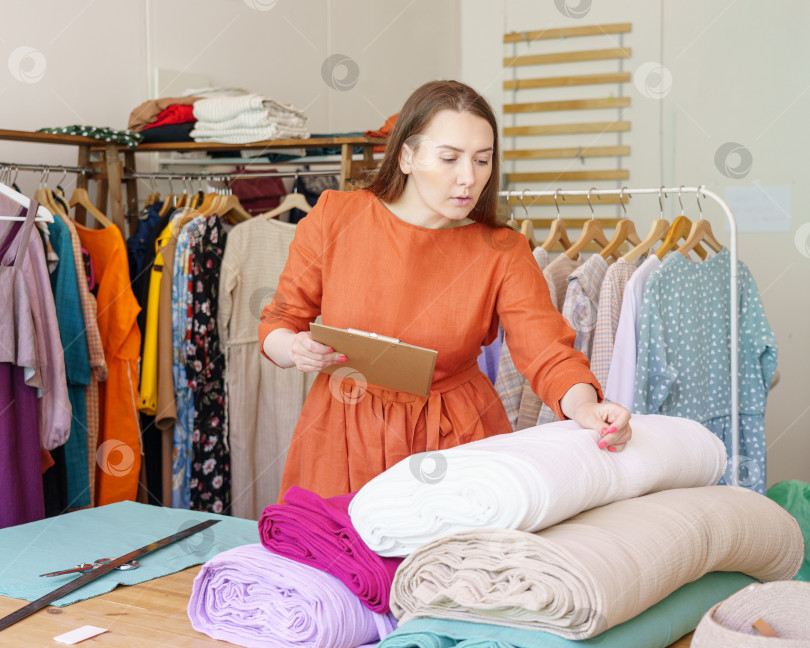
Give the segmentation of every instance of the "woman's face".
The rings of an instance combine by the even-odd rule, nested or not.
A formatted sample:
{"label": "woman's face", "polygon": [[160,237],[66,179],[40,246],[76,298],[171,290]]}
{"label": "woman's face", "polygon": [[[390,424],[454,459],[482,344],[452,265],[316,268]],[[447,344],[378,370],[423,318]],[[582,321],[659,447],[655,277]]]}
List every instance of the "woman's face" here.
{"label": "woman's face", "polygon": [[406,140],[400,159],[400,167],[408,176],[405,189],[406,199],[409,208],[439,227],[452,225],[449,221],[465,220],[476,204],[491,174],[494,139],[492,128],[486,120],[471,113],[451,110],[442,110],[433,117],[425,131]]}

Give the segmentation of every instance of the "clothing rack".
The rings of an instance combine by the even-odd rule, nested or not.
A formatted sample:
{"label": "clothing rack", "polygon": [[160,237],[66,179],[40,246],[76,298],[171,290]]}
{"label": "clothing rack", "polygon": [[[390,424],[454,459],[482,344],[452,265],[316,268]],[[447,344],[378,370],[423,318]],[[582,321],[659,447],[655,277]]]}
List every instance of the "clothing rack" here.
{"label": "clothing rack", "polygon": [[81,174],[83,175],[96,173],[96,169],[91,167],[81,166],[41,164],[35,164],[8,162],[4,162],[0,161],[0,172],[11,172],[15,173],[18,171],[40,171],[44,172],[59,171],[64,173]]}
{"label": "clothing rack", "polygon": [[592,197],[609,196],[628,197],[636,195],[656,195],[660,197],[675,194],[693,194],[711,199],[721,207],[728,219],[730,240],[730,283],[729,294],[731,341],[730,373],[731,383],[731,430],[732,434],[731,481],[732,486],[739,486],[739,388],[738,365],[739,338],[738,325],[738,233],[736,220],[730,207],[719,195],[701,185],[689,187],[623,188],[619,189],[599,189],[595,188],[588,190],[500,191],[499,196],[506,198],[508,203],[510,196],[531,197],[561,197],[565,196]]}
{"label": "clothing rack", "polygon": [[176,180],[232,179],[243,178],[247,179],[267,177],[285,178],[286,177],[295,178],[307,176],[337,176],[341,173],[339,169],[334,170],[306,171],[289,171],[285,172],[269,171],[261,171],[253,173],[231,172],[201,173],[177,173],[157,172],[153,173],[137,172],[129,172],[124,175],[124,179],[138,179],[155,180],[159,179]]}

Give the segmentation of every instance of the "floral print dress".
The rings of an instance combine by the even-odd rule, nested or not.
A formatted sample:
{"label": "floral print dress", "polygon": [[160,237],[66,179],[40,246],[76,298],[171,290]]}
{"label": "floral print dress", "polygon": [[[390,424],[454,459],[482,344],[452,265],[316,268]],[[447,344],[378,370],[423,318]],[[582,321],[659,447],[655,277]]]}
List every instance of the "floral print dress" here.
{"label": "floral print dress", "polygon": [[186,375],[194,397],[194,425],[192,435],[190,496],[190,509],[228,514],[230,507],[230,455],[227,438],[225,384],[225,358],[221,348],[216,322],[220,268],[226,241],[226,232],[216,214],[198,223],[191,233],[191,256],[189,282],[192,295],[191,325],[186,348]]}

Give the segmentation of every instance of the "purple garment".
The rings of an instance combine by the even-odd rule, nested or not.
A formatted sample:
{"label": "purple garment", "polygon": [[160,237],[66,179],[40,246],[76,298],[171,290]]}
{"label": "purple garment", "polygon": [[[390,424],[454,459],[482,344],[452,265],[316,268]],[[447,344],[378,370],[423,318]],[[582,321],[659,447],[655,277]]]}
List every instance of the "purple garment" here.
{"label": "purple garment", "polygon": [[0,403],[12,402],[13,406],[5,409],[0,417],[0,500],[0,528],[36,521],[44,518],[44,503],[36,409],[37,402],[36,389],[25,384],[24,368],[0,361]]}
{"label": "purple garment", "polygon": [[285,504],[267,506],[258,522],[261,544],[268,550],[296,561],[327,572],[340,580],[371,610],[378,613],[390,612],[389,598],[394,575],[402,559],[380,557],[367,546],[354,528],[348,513],[348,507],[355,493],[325,499],[312,492],[293,486],[284,495]]}
{"label": "purple garment", "polygon": [[[72,413],[68,395],[64,356],[44,249],[40,238],[35,232],[27,238],[25,248],[21,246],[23,236],[16,236],[22,231],[21,222],[0,222],[0,239],[7,243],[3,257],[14,260],[21,249],[25,249],[21,268],[36,332],[36,366],[27,365],[26,384],[39,389],[41,394],[37,402],[39,430],[39,445],[49,451],[64,444],[69,436]],[[9,215],[19,212],[19,205],[4,196],[0,196],[0,213]],[[5,259],[4,266],[12,263]]]}
{"label": "purple garment", "polygon": [[214,638],[249,648],[352,648],[384,638],[396,627],[393,615],[380,615],[370,611],[336,578],[319,570],[274,554],[257,543],[229,550],[219,554],[205,564],[195,579],[188,608],[188,614],[193,628]]}
{"label": "purple garment", "polygon": [[503,328],[499,327],[498,333],[494,341],[489,345],[482,347],[482,352],[477,358],[479,367],[484,374],[489,378],[494,385],[497,378],[499,364],[503,341]]}
{"label": "purple garment", "polygon": [[[40,462],[36,389],[25,382],[26,367],[31,373],[38,364],[35,323],[22,271],[36,211],[36,203],[32,203],[25,226],[17,221],[7,229],[0,241],[0,301],[3,305],[0,315],[0,494],[0,529],[44,518],[44,504]],[[13,242],[20,251],[18,255],[10,252]]]}

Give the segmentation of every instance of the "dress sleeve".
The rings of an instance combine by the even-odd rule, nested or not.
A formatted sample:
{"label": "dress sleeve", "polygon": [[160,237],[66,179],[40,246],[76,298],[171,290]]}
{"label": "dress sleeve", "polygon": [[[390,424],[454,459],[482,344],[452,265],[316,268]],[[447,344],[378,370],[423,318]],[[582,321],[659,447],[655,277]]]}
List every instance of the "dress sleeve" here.
{"label": "dress sleeve", "polygon": [[242,240],[241,231],[234,229],[228,239],[222,259],[219,283],[219,291],[217,309],[217,326],[223,350],[232,336],[230,326],[233,319],[234,300],[233,295],[239,283],[242,255],[241,250],[236,249]]}
{"label": "dress sleeve", "polygon": [[560,401],[570,388],[577,383],[587,383],[593,385],[601,402],[602,397],[601,388],[590,370],[587,358],[574,348],[575,334],[551,301],[548,285],[527,244],[522,241],[514,249],[512,258],[497,297],[496,310],[505,330],[505,340],[509,347],[516,367],[529,381],[534,392],[562,419],[566,418],[560,407]]}
{"label": "dress sleeve", "polygon": [[271,331],[281,328],[286,328],[297,333],[308,329],[310,323],[314,321],[320,313],[323,286],[322,269],[323,236],[322,231],[324,211],[329,208],[327,204],[330,191],[325,191],[311,211],[298,223],[285,266],[280,276],[277,288],[272,301],[263,310],[258,332],[261,354],[270,361],[263,349],[265,339]]}

